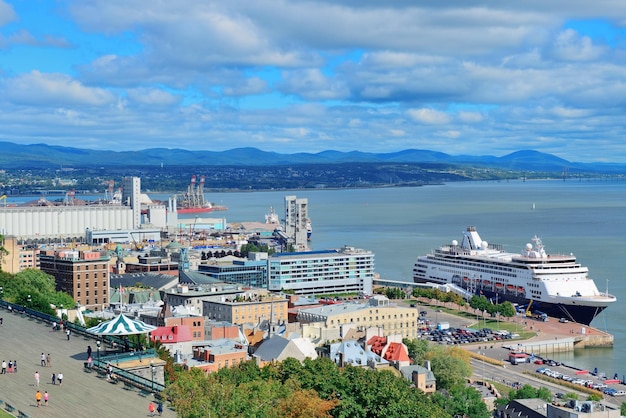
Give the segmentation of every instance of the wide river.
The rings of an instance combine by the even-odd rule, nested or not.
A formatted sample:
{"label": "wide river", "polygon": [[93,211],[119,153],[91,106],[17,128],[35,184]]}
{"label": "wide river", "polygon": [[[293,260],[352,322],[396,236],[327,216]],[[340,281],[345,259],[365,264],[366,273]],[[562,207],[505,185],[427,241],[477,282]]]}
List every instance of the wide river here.
{"label": "wide river", "polygon": [[535,234],[542,239],[548,253],[573,253],[582,264],[589,267],[590,275],[602,291],[607,289],[619,299],[593,321],[592,325],[615,335],[614,349],[585,349],[557,357],[562,360],[590,369],[595,367],[609,375],[626,373],[623,357],[626,344],[626,321],[618,319],[626,316],[626,280],[623,276],[626,266],[626,181],[549,181],[472,182],[410,188],[395,188],[277,192],[229,193],[207,194],[208,199],[229,208],[224,214],[228,222],[257,220],[262,222],[271,205],[281,217],[284,210],[283,198],[289,194],[307,198],[313,230],[311,247],[316,250],[341,247],[345,245],[372,250],[375,254],[376,270],[383,278],[412,282],[412,269],[417,255],[422,255],[443,244],[462,239],[462,230],[471,225],[476,227],[484,241],[501,244],[510,252],[521,251]]}
{"label": "wide river", "polygon": [[[284,196],[291,195],[308,198],[309,212],[313,229],[311,248],[317,250],[341,247],[345,245],[371,250],[375,253],[376,270],[382,278],[411,282],[415,258],[455,239],[460,241],[464,229],[471,225],[476,227],[483,240],[496,244],[502,244],[507,251],[520,252],[535,234],[541,238],[548,253],[573,253],[583,265],[589,267],[590,275],[603,292],[606,288],[619,299],[593,321],[592,325],[615,335],[614,349],[588,349],[562,355],[557,358],[587,368],[596,368],[611,376],[615,373],[626,374],[626,365],[623,360],[626,343],[626,321],[620,318],[626,317],[626,282],[623,277],[626,266],[626,181],[553,180],[539,181],[472,182],[410,188],[390,188],[339,190],[311,190],[264,192],[207,193],[209,201],[229,207],[228,211],[216,213],[230,222],[263,221],[271,206],[282,218]],[[166,199],[168,195],[152,195],[156,199]]]}

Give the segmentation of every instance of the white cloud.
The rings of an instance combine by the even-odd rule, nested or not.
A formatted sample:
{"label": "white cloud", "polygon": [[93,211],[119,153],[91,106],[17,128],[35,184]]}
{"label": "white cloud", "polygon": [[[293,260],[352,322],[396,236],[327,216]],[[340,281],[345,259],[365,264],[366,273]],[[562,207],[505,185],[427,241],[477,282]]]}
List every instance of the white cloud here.
{"label": "white cloud", "polygon": [[443,112],[432,109],[424,108],[419,109],[409,109],[407,112],[410,117],[416,121],[421,123],[437,125],[449,123],[450,119],[449,115]]}
{"label": "white cloud", "polygon": [[65,74],[45,74],[38,71],[33,71],[30,73],[22,74],[13,78],[3,80],[2,89],[7,100],[17,104],[51,106],[83,105],[98,106],[114,103],[116,98],[109,92],[103,89],[86,87]]}
{"label": "white cloud", "polygon": [[127,92],[127,96],[130,101],[146,105],[154,105],[158,106],[173,105],[178,103],[182,100],[180,95],[175,95],[163,90],[152,88],[138,88],[136,89],[129,89]]}
{"label": "white cloud", "polygon": [[587,36],[580,36],[576,31],[569,29],[558,34],[554,43],[554,55],[560,59],[567,61],[589,61],[597,59],[603,54],[605,53],[605,48],[594,46],[592,40]]}

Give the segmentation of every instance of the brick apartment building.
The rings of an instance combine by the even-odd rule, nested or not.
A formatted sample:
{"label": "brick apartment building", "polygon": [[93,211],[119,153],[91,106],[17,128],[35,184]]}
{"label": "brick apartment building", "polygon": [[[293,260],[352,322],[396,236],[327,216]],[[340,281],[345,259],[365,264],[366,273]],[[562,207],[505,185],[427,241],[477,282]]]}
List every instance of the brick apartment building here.
{"label": "brick apartment building", "polygon": [[56,284],[56,289],[70,294],[78,304],[95,311],[104,310],[109,304],[109,292],[110,282],[108,265],[110,257],[105,253],[94,251],[59,250],[55,251],[48,251],[40,253],[40,269],[54,277]]}

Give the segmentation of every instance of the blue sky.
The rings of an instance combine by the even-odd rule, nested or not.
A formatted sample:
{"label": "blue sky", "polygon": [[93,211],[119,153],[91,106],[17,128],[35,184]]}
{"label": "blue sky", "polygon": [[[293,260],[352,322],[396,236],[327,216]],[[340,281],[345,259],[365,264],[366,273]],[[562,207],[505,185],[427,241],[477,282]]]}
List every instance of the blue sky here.
{"label": "blue sky", "polygon": [[232,0],[226,1],[166,0],[0,0],[0,140],[24,144],[43,143],[93,149],[134,150],[158,147],[212,150],[252,147],[280,153],[338,151],[392,152],[407,149],[428,149],[456,155],[503,155],[522,149],[534,149],[574,161],[626,162],[626,3],[609,0],[505,1],[329,0]]}

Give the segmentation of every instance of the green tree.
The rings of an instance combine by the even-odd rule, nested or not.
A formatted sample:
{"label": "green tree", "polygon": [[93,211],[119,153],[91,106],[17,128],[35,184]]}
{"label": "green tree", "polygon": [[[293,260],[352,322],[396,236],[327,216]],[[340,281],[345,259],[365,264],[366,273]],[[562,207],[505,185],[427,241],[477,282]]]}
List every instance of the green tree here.
{"label": "green tree", "polygon": [[473,388],[461,384],[453,387],[447,392],[438,391],[432,395],[432,401],[439,406],[450,415],[456,417],[488,418],[492,415],[483,401],[480,392]]}
{"label": "green tree", "polygon": [[414,364],[421,365],[426,358],[426,355],[429,350],[429,343],[427,340],[417,339],[403,339],[403,343],[407,346],[409,358],[413,361]]}
{"label": "green tree", "polygon": [[622,402],[620,406],[620,415],[622,416],[626,416],[626,402]]}
{"label": "green tree", "polygon": [[472,372],[467,353],[460,349],[456,348],[442,348],[438,346],[434,346],[434,350],[428,353],[428,357],[431,362],[431,368],[436,379],[438,388],[443,389],[449,389],[457,385],[462,384],[471,376]]}

